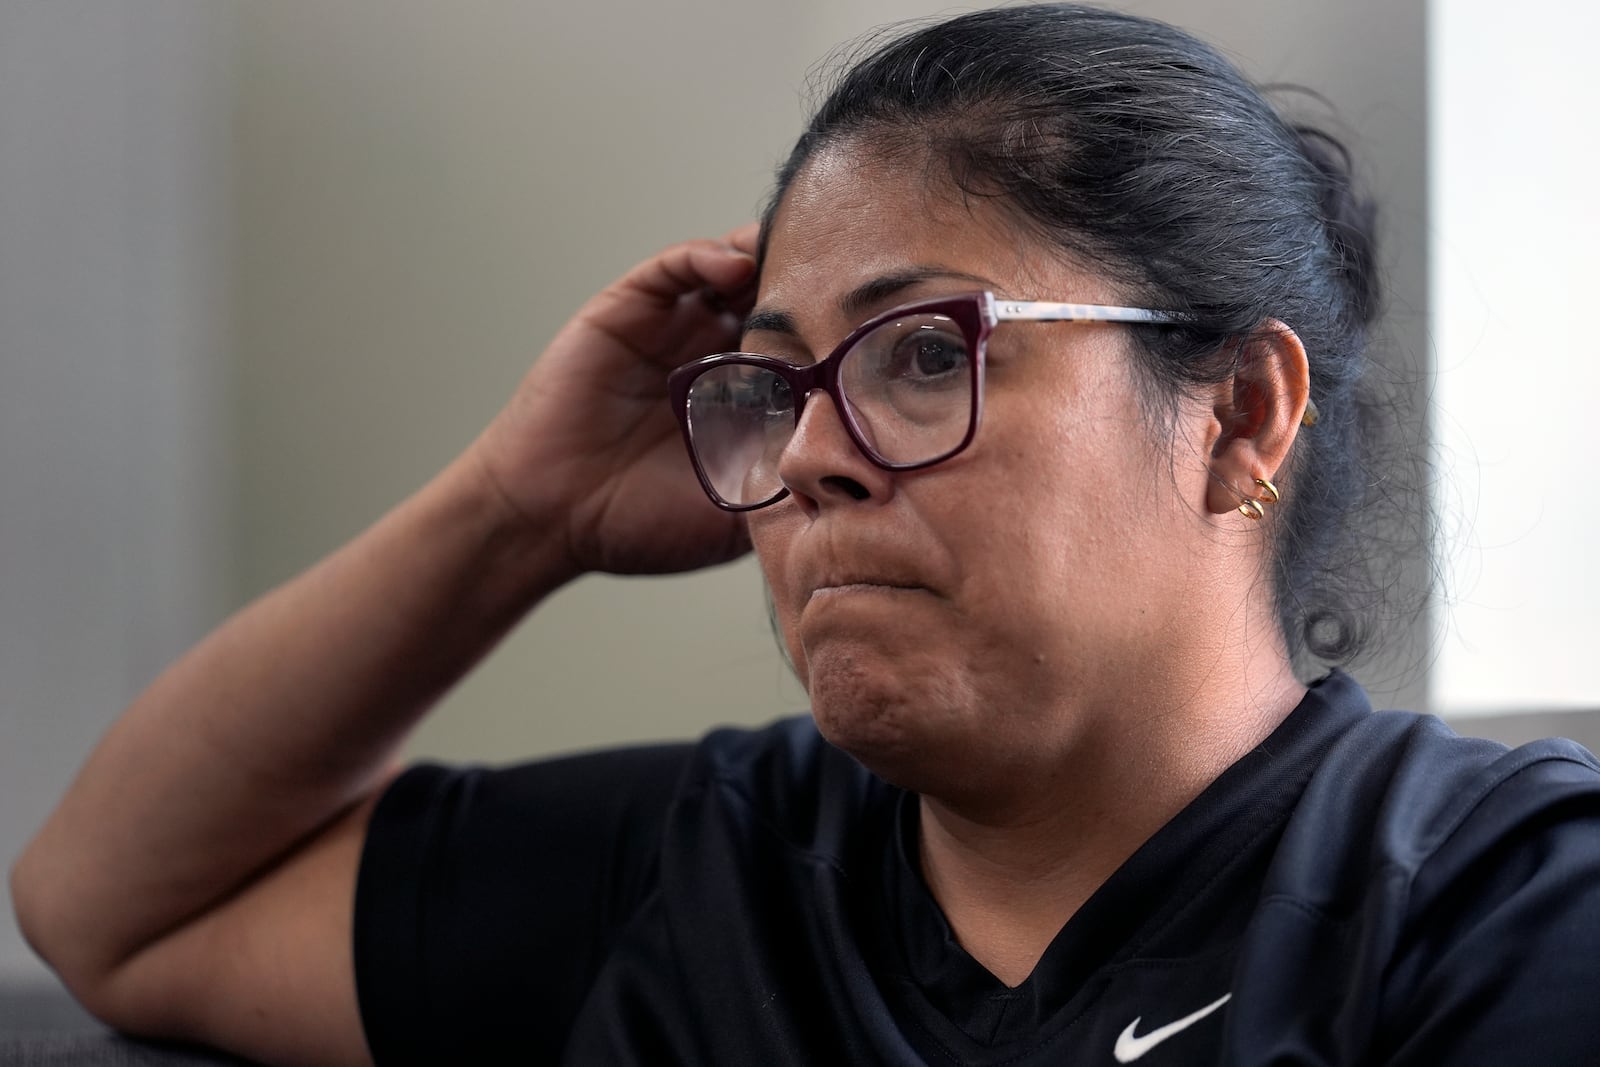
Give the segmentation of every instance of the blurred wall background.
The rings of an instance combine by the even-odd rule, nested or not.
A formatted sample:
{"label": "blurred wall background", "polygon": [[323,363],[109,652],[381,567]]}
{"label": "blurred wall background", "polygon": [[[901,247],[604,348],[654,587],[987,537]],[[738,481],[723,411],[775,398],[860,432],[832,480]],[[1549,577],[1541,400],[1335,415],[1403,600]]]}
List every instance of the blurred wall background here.
{"label": "blurred wall background", "polygon": [[[237,349],[231,329],[234,195],[232,145],[234,10],[205,2],[102,3],[0,0],[0,862],[8,867],[118,708],[236,602],[234,381]],[[0,888],[0,974],[39,968],[15,931],[8,893]]]}
{"label": "blurred wall background", "polygon": [[[805,113],[807,78],[830,48],[877,24],[956,8],[898,0],[695,0],[681,3],[370,0],[0,0],[0,858],[9,863],[54,802],[97,735],[156,671],[227,612],[339,544],[429,477],[488,421],[545,341],[584,297],[659,245],[721,232],[752,216]],[[441,707],[415,740],[417,754],[490,761],[626,740],[694,735],[716,722],[758,722],[805,706],[769,635],[757,571],[749,561],[683,579],[585,579],[559,594]],[[1383,345],[1419,384],[1427,359],[1425,18],[1423,0],[1130,0],[1127,9],[1173,20],[1220,44],[1260,80],[1301,82],[1324,93],[1340,113],[1385,209],[1393,304]],[[1383,700],[1426,706],[1421,655],[1408,645],[1374,675]],[[0,972],[36,969],[0,900]]]}

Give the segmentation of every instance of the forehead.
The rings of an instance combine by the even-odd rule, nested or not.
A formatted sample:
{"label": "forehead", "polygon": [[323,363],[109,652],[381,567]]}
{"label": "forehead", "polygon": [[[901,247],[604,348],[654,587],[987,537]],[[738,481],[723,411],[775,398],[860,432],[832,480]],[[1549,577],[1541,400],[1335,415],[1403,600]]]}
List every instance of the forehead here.
{"label": "forehead", "polygon": [[[965,196],[925,153],[884,154],[850,144],[821,148],[795,176],[772,220],[756,306],[795,315],[854,317],[842,303],[847,294],[871,287],[878,279],[919,274],[935,276],[926,286],[946,292],[990,288],[1002,296],[1097,303],[1114,301],[1111,284],[1039,239],[993,197]],[[953,276],[939,282],[941,272]],[[920,294],[908,291],[903,300]]]}

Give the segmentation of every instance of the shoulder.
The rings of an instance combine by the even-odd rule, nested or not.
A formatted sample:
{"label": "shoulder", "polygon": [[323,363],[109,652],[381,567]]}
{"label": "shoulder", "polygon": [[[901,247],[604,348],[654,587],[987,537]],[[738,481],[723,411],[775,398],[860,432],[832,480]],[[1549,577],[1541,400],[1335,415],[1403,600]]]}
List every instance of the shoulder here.
{"label": "shoulder", "polygon": [[[1436,717],[1377,711],[1356,718],[1325,752],[1286,825],[1264,887],[1257,929],[1280,964],[1275,979],[1307,970],[1346,976],[1338,985],[1340,1029],[1366,1062],[1481,1064],[1512,1062],[1531,1056],[1540,1062],[1576,1062],[1571,1055],[1588,1055],[1588,1006],[1600,990],[1600,760],[1573,742],[1553,738],[1514,748],[1458,735]],[[1297,996],[1324,985],[1308,974]],[[1286,945],[1296,945],[1297,964],[1279,958]]]}
{"label": "shoulder", "polygon": [[758,729],[722,729],[692,743],[605,750],[501,768],[416,766],[387,790],[369,830],[358,882],[354,938],[357,984],[366,1032],[379,1062],[452,1062],[555,1061],[593,985],[622,946],[646,944],[666,913],[696,942],[736,935],[753,899],[772,909],[782,902],[771,881],[723,906],[717,897],[774,872],[801,847],[811,848],[851,820],[835,794],[863,791],[851,761],[822,741],[808,718],[795,718]]}
{"label": "shoulder", "polygon": [[[1459,736],[1436,718],[1389,712],[1375,715],[1349,738],[1349,749],[1323,767],[1328,776],[1344,775],[1361,783],[1369,876],[1402,892],[1410,921],[1429,925],[1437,936],[1466,936],[1466,926],[1494,909],[1503,927],[1558,926],[1564,912],[1578,912],[1600,934],[1600,830],[1600,760],[1577,743],[1552,737],[1510,749],[1495,742]],[[1354,771],[1364,751],[1368,760],[1363,772]],[[1368,733],[1384,745],[1363,743]]]}
{"label": "shoulder", "polygon": [[696,746],[689,776],[691,782],[741,784],[763,795],[768,801],[796,790],[808,791],[821,781],[834,778],[852,779],[865,772],[855,761],[823,739],[809,716],[793,716],[756,729],[725,727],[711,731]]}
{"label": "shoulder", "polygon": [[[1530,830],[1564,814],[1580,818],[1594,812],[1584,804],[1600,802],[1600,760],[1576,743],[1561,739],[1545,739],[1512,749],[1493,741],[1461,736],[1434,716],[1384,710],[1360,718],[1327,753],[1302,798],[1302,810],[1317,821],[1337,810],[1357,817],[1357,825],[1372,847],[1371,859],[1393,868],[1416,872],[1447,850],[1488,846],[1496,840]],[[1600,836],[1593,847],[1600,852]]]}
{"label": "shoulder", "polygon": [[1493,741],[1460,736],[1435,716],[1381,710],[1353,715],[1320,757],[1286,824],[1268,890],[1338,911],[1370,895],[1374,877],[1405,884],[1408,895],[1418,880],[1425,887],[1470,863],[1470,857],[1538,837],[1555,838],[1564,847],[1600,857],[1600,834],[1559,829],[1562,822],[1586,825],[1600,816],[1600,760],[1574,742],[1551,738],[1512,749]]}
{"label": "shoulder", "polygon": [[856,820],[868,810],[881,808],[896,791],[820,736],[810,716],[796,716],[759,729],[722,728],[707,735],[694,749],[677,802],[680,818],[691,823],[710,817],[729,818],[764,837],[774,838],[796,848],[837,857],[853,848]]}

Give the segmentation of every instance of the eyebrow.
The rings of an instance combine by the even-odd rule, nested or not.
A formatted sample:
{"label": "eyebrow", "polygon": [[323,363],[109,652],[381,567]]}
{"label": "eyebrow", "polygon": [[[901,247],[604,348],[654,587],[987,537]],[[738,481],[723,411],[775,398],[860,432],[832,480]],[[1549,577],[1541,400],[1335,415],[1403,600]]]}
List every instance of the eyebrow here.
{"label": "eyebrow", "polygon": [[[897,271],[869,280],[853,289],[840,298],[839,307],[847,316],[855,317],[911,286],[934,278],[967,280],[986,288],[994,286],[990,280],[970,273],[933,266],[920,266]],[[763,331],[798,336],[799,330],[795,317],[789,312],[778,309],[759,309],[752,312],[743,323],[741,333]]]}

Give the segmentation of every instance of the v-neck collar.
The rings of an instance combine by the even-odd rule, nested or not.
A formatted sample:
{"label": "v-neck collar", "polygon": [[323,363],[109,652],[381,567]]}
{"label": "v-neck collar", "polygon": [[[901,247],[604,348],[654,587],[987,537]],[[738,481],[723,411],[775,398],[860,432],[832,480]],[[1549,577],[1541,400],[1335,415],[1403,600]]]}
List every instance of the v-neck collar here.
{"label": "v-neck collar", "polygon": [[1014,989],[1005,986],[962,948],[921,875],[918,846],[919,809],[916,794],[900,796],[892,842],[884,857],[883,924],[892,935],[892,964],[881,975],[909,1026],[942,1050],[954,1045],[995,1053],[996,1061],[1020,1055],[1083,1010],[1095,993],[1088,980],[1104,969],[1147,953],[1205,897],[1208,886],[1235,882],[1221,876],[1241,864],[1263,860],[1323,755],[1342,733],[1372,709],[1362,689],[1346,675],[1336,671],[1309,689],[1304,699],[1268,738],[1230,767],[1131,856],[1083,905],[1051,942],[1030,976]]}

